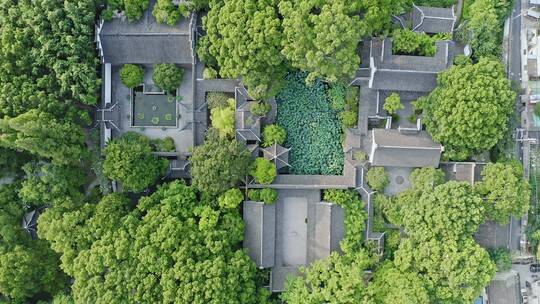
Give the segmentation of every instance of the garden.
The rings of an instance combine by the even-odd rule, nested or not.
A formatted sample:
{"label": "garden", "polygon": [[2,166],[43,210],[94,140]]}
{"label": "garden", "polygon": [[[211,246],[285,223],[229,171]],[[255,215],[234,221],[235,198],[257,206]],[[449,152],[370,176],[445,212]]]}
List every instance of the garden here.
{"label": "garden", "polygon": [[176,103],[181,97],[178,93],[178,88],[183,80],[184,71],[180,68],[173,64],[157,64],[152,67],[152,77],[153,83],[145,83],[144,78],[145,71],[142,66],[131,64],[125,64],[120,71],[120,77],[123,84],[131,89],[132,122],[132,126],[141,127],[149,126],[170,127],[177,127],[177,107]]}
{"label": "garden", "polygon": [[354,110],[348,108],[345,98],[347,91],[345,87],[333,88],[319,80],[315,80],[313,84],[307,85],[305,81],[306,73],[298,72],[287,75],[284,86],[277,96],[278,111],[277,118],[277,124],[285,129],[287,136],[285,145],[290,148],[289,161],[291,166],[290,173],[304,175],[341,175],[343,171],[344,157],[342,142],[343,137],[342,124],[350,126],[356,124],[357,115]]}

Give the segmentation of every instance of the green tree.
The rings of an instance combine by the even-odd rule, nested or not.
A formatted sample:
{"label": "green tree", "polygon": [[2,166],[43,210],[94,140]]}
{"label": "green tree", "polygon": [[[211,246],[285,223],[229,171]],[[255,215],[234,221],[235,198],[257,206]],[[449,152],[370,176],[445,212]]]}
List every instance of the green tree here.
{"label": "green tree", "polygon": [[248,196],[250,200],[259,202],[260,201],[270,205],[275,203],[276,202],[278,198],[278,194],[276,190],[268,188],[263,188],[265,189],[250,189],[248,193]]}
{"label": "green tree", "polygon": [[[57,246],[63,243],[70,244],[73,240],[64,240],[46,226],[46,239],[51,239],[53,246],[62,256],[62,260],[74,264],[70,270],[74,280],[72,287],[75,303],[248,303],[259,303],[259,296],[266,294],[255,285],[256,267],[239,245],[243,237],[243,223],[238,211],[230,209],[217,209],[217,200],[208,198],[200,200],[197,190],[178,181],[163,186],[150,196],[141,198],[133,211],[125,211],[122,202],[105,197],[99,204],[82,207],[96,210],[83,217],[76,211],[66,213],[53,224],[61,227],[60,232],[74,225],[71,217],[82,219],[77,228],[81,237],[75,235],[76,239],[85,240],[81,247]],[[68,261],[64,251],[76,249],[72,258]]]}
{"label": "green tree", "polygon": [[437,50],[435,45],[436,39],[433,38],[424,33],[415,32],[409,29],[397,29],[399,30],[394,30],[392,38],[392,50],[394,54],[406,55],[427,56],[434,56]]}
{"label": "green tree", "polygon": [[404,105],[401,102],[400,95],[397,93],[392,93],[392,94],[388,96],[385,100],[385,101],[383,108],[391,115],[395,115],[399,109],[404,109]]}
{"label": "green tree", "polygon": [[441,142],[445,147],[445,154],[447,158],[458,160],[464,160],[473,154],[490,149],[502,138],[507,129],[509,117],[513,110],[516,96],[505,76],[504,67],[498,60],[487,59],[483,58],[475,65],[455,66],[440,74],[438,80],[438,87],[430,94],[428,99],[420,105],[424,113],[424,121],[429,132],[435,141]]}
{"label": "green tree", "polygon": [[11,176],[18,175],[22,173],[22,166],[26,163],[32,160],[32,156],[27,153],[11,149],[0,147],[0,178]]}
{"label": "green tree", "polygon": [[70,164],[77,163],[84,155],[84,135],[82,129],[73,123],[60,121],[50,114],[36,110],[31,110],[14,118],[6,117],[0,119],[0,146],[13,149],[20,149],[39,156],[50,159],[55,163],[62,164]]}
{"label": "green tree", "polygon": [[352,77],[357,70],[360,60],[357,51],[358,44],[362,37],[368,37],[386,27],[390,24],[392,14],[400,12],[408,1],[364,1],[342,0],[281,0],[279,4],[279,10],[283,18],[283,48],[282,52],[294,67],[310,73],[306,80],[311,83],[316,78],[321,77],[332,82]]}
{"label": "green tree", "polygon": [[362,237],[365,231],[365,223],[367,219],[367,214],[364,208],[365,204],[360,198],[359,193],[354,190],[343,190],[331,189],[324,192],[324,201],[335,203],[341,206],[345,212],[345,238],[340,243],[340,247],[345,254],[352,254],[361,251],[364,243]]}
{"label": "green tree", "polygon": [[235,123],[236,103],[234,99],[230,98],[226,107],[216,107],[211,109],[211,116],[212,126],[219,131],[220,136],[224,138],[233,138],[235,134]]}
{"label": "green tree", "polygon": [[445,174],[443,170],[430,167],[424,168],[419,168],[412,171],[410,177],[410,181],[413,189],[425,191],[429,191],[433,189],[437,186],[443,184],[446,180]]}
{"label": "green tree", "polygon": [[477,195],[469,184],[462,182],[451,181],[435,187],[433,191],[427,191],[422,194],[416,203],[408,204],[404,205],[403,214],[403,224],[408,235],[414,237],[418,240],[427,241],[431,239],[439,239],[443,237],[449,237],[458,238],[469,235],[475,232],[480,224],[485,220],[484,205],[482,198]]}
{"label": "green tree", "polygon": [[67,279],[58,266],[59,262],[58,257],[49,247],[47,243],[41,240],[32,240],[29,235],[21,229],[20,224],[25,213],[22,202],[17,198],[18,184],[0,186],[0,294],[16,302],[26,302],[36,295],[49,296],[54,294],[65,286]]}
{"label": "green tree", "polygon": [[103,166],[103,170],[106,176],[112,179],[120,181],[125,189],[138,192],[143,190],[154,183],[161,176],[165,174],[169,163],[166,159],[159,158],[152,154],[152,148],[149,139],[135,132],[127,132],[121,137],[108,143],[105,149],[105,160]]}
{"label": "green tree", "polygon": [[395,266],[404,273],[413,273],[422,279],[430,297],[429,303],[452,304],[468,304],[478,297],[483,289],[491,280],[496,271],[496,267],[489,257],[487,251],[482,248],[469,236],[459,241],[452,239],[431,239],[425,242],[417,242],[412,239],[404,239],[395,254]]}
{"label": "green tree", "polygon": [[206,96],[206,101],[210,109],[227,107],[229,105],[229,101],[230,97],[226,94],[222,92],[208,92]]}
{"label": "green tree", "polygon": [[289,304],[293,304],[310,303],[314,304],[333,303],[337,304],[346,303],[361,303],[366,293],[366,275],[365,271],[374,263],[374,259],[365,251],[361,251],[351,255],[340,255],[336,252],[332,252],[326,259],[316,261],[307,268],[301,268],[300,272],[304,275],[291,279],[287,281],[285,291],[281,296],[282,300]]}
{"label": "green tree", "polygon": [[112,16],[113,12],[118,10],[123,11],[128,18],[129,21],[134,21],[139,20],[142,16],[144,11],[148,8],[149,4],[149,0],[106,0],[107,6],[106,10],[102,14],[108,19]]}
{"label": "green tree", "polygon": [[219,73],[222,77],[235,78],[240,77],[250,90],[259,87],[263,89],[263,96],[272,95],[282,79],[285,72],[284,56],[280,53],[283,34],[282,33],[281,22],[277,7],[278,0],[230,0],[228,1],[214,1],[208,14],[203,19],[203,25],[207,34],[198,42],[198,55],[208,64],[215,67],[219,66]]}
{"label": "green tree", "polygon": [[507,250],[503,248],[498,248],[500,249],[488,249],[488,252],[492,261],[494,262],[497,268],[497,271],[505,271],[509,270],[512,266],[512,258],[511,253]]}
{"label": "green tree", "polygon": [[[3,1],[0,13],[1,42],[0,49],[0,83],[0,113],[11,117],[15,117],[32,109],[40,109],[62,119],[79,117],[81,112],[75,107],[78,103],[87,104],[96,104],[101,82],[97,75],[99,60],[95,54],[94,29],[97,9],[93,0],[68,0],[34,1],[30,0],[12,1]],[[71,134],[66,131],[64,135]]]}
{"label": "green tree", "polygon": [[503,21],[507,18],[511,10],[511,1],[503,0],[479,0],[472,3],[470,7],[470,19],[467,25],[470,37],[470,43],[473,50],[473,57],[477,59],[491,56],[500,57],[502,52]]}
{"label": "green tree", "polygon": [[182,82],[184,74],[184,70],[178,67],[174,64],[162,63],[164,64],[157,64],[153,66],[153,73],[152,78],[155,84],[166,92],[171,94],[175,92],[175,90],[179,88]]}
{"label": "green tree", "polygon": [[256,182],[260,184],[271,184],[277,175],[277,170],[275,164],[268,160],[259,156],[255,160],[250,171],[250,175],[254,177]]}
{"label": "green tree", "polygon": [[22,167],[25,173],[25,178],[22,182],[22,186],[19,192],[19,196],[24,202],[34,206],[51,205],[58,203],[62,203],[66,197],[70,198],[77,201],[82,199],[82,187],[85,182],[84,172],[78,167],[62,166],[46,163],[28,163]]}
{"label": "green tree", "polygon": [[389,182],[389,176],[384,167],[374,167],[369,169],[367,173],[366,178],[368,184],[373,190],[378,191],[383,191],[388,184]]}
{"label": "green tree", "polygon": [[424,286],[423,281],[414,273],[401,271],[394,266],[392,262],[387,262],[376,270],[372,283],[369,284],[367,292],[368,296],[367,304],[430,304],[427,291]]}
{"label": "green tree", "polygon": [[230,140],[221,138],[215,129],[208,130],[206,139],[203,145],[195,147],[190,160],[192,168],[191,169],[192,182],[194,186],[204,192],[214,194],[218,194],[227,190],[236,185],[239,181],[244,179],[248,173],[251,159],[250,153],[245,146],[234,140]]}
{"label": "green tree", "polygon": [[273,146],[271,145],[277,144],[281,145],[285,142],[286,138],[286,130],[278,125],[273,124],[265,126],[265,127],[263,131],[263,146],[266,147]]}
{"label": "green tree", "polygon": [[480,195],[485,198],[487,204],[486,208],[487,216],[491,219],[503,224],[507,224],[511,216],[520,217],[528,211],[531,198],[531,189],[529,184],[523,177],[523,170],[522,166],[519,162],[514,160],[508,163],[489,163],[482,171],[482,181],[476,184],[475,188]]}
{"label": "green tree", "polygon": [[139,85],[143,82],[144,78],[144,69],[140,66],[133,64],[126,64],[121,68],[120,73],[120,78],[123,84],[129,88],[133,88]]}
{"label": "green tree", "polygon": [[236,208],[241,204],[244,199],[244,197],[242,193],[239,189],[235,188],[234,188],[227,191],[221,195],[218,199],[219,206],[222,208],[227,208],[232,209]]}

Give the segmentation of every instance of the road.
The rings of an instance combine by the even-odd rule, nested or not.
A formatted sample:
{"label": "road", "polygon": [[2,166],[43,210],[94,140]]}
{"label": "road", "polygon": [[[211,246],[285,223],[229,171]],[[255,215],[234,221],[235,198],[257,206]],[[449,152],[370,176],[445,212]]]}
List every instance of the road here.
{"label": "road", "polygon": [[[508,54],[508,68],[507,66],[508,78],[513,82],[521,84],[522,75],[521,52],[521,21],[522,23],[521,11],[522,5],[520,0],[514,1],[514,5],[510,19],[509,30],[509,41],[508,45],[509,49]],[[519,219],[512,219],[509,227],[510,231],[510,242],[509,246],[511,250],[519,250],[519,246],[521,231],[521,223]],[[522,144],[517,141],[515,153],[518,159],[522,159]],[[515,109],[516,113],[520,114],[523,108],[520,97],[516,98]]]}

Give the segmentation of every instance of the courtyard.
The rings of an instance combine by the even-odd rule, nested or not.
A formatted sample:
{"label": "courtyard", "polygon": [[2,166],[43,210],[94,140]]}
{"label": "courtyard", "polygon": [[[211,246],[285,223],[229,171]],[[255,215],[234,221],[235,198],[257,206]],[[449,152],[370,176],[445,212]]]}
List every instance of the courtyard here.
{"label": "courtyard", "polygon": [[134,89],[132,95],[132,113],[132,124],[136,127],[177,127],[177,97],[164,94],[151,94],[145,93],[140,90]]}

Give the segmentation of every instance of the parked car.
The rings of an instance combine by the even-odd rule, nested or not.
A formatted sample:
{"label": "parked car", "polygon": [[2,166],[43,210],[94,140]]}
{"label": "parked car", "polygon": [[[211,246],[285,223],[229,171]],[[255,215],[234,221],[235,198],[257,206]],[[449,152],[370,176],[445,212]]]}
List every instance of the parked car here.
{"label": "parked car", "polygon": [[529,268],[530,270],[530,272],[539,272],[540,270],[540,264],[536,263],[535,264],[531,264]]}
{"label": "parked car", "polygon": [[522,304],[528,304],[528,297],[527,290],[525,289],[521,289]]}

